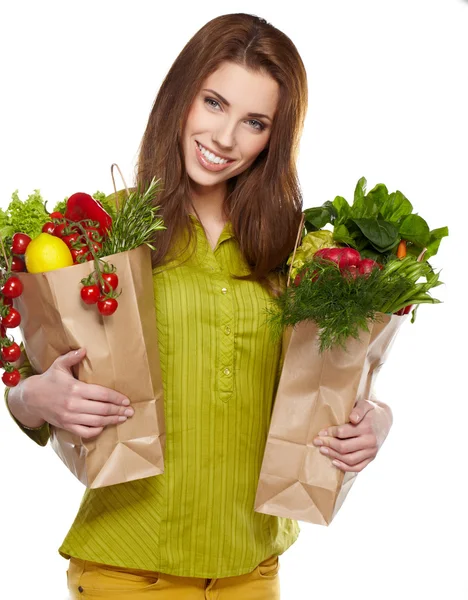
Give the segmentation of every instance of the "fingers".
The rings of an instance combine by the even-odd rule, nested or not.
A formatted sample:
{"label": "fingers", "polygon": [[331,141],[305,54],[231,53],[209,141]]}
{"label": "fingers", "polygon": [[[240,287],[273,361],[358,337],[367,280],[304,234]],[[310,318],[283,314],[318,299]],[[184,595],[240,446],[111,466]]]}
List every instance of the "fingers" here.
{"label": "fingers", "polygon": [[111,403],[120,406],[127,406],[130,404],[130,400],[126,396],[115,390],[96,384],[88,384],[77,380],[74,384],[74,394],[84,399],[92,400]]}
{"label": "fingers", "polygon": [[134,412],[134,408],[124,405],[119,405],[109,402],[105,402],[80,398],[76,399],[72,397],[66,404],[67,410],[74,413],[79,413],[93,415],[105,416],[105,417],[118,415],[123,416],[132,416]]}
{"label": "fingers", "polygon": [[375,405],[372,401],[368,400],[358,400],[355,405],[350,415],[350,421],[353,423],[357,423],[361,422],[364,417],[369,411],[374,409]]}
{"label": "fingers", "polygon": [[330,448],[326,447],[322,447],[319,451],[329,457],[330,459],[334,459],[348,466],[355,466],[367,459],[373,460],[375,458],[376,452],[374,448],[369,448],[346,454],[341,454]]}
{"label": "fingers", "polygon": [[109,425],[122,423],[126,421],[128,417],[124,415],[117,414],[109,416],[102,416],[97,414],[81,413],[74,413],[70,418],[70,422],[76,425],[80,426],[84,426],[94,428],[103,428]]}
{"label": "fingers", "polygon": [[377,448],[377,441],[376,436],[372,433],[370,433],[347,439],[340,439],[332,437],[323,437],[317,438],[314,442],[315,445],[330,448],[341,454],[346,454],[369,448]]}
{"label": "fingers", "polygon": [[358,464],[351,466],[348,465],[342,462],[337,460],[333,460],[332,462],[336,467],[345,472],[359,472],[363,470],[371,461],[373,459],[367,459],[362,462]]}
{"label": "fingers", "polygon": [[372,431],[372,424],[370,419],[364,417],[358,425],[355,425],[351,423],[344,424],[335,426],[331,426],[319,433],[319,435],[330,436],[340,438],[349,438],[373,432]]}
{"label": "fingers", "polygon": [[103,431],[104,427],[89,427],[78,425],[76,425],[68,430],[84,439],[90,439],[97,436]]}

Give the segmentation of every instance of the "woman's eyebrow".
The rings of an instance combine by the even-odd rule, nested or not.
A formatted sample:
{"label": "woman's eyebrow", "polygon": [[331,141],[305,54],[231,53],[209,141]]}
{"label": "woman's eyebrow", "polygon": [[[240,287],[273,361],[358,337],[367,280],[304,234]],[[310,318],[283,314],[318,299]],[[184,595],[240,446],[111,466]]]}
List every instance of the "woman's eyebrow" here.
{"label": "woman's eyebrow", "polygon": [[[209,89],[205,89],[201,91],[206,91],[211,93],[217,96],[225,105],[229,107],[230,103],[217,92],[215,90]],[[248,116],[261,118],[265,118],[271,121],[273,120],[267,115],[259,113],[254,113],[250,112],[249,114],[248,112]]]}

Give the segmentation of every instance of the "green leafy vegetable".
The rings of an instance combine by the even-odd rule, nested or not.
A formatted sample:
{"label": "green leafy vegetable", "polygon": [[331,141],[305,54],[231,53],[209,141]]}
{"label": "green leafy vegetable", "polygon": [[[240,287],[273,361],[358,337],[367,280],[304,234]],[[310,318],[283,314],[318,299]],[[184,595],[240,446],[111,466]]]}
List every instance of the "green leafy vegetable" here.
{"label": "green leafy vegetable", "polygon": [[399,231],[402,238],[411,242],[423,248],[429,242],[430,234],[429,226],[423,218],[416,214],[411,214],[406,217],[401,224]]}
{"label": "green leafy vegetable", "polygon": [[39,190],[34,190],[34,193],[29,195],[27,199],[23,201],[19,198],[17,189],[12,195],[12,199],[6,211],[1,215],[2,221],[0,234],[4,237],[12,237],[14,233],[20,232],[25,233],[32,238],[37,237],[42,231],[42,226],[49,220],[44,201]]}
{"label": "green leafy vegetable", "polygon": [[371,218],[363,219],[354,219],[354,221],[364,235],[370,242],[375,249],[383,253],[387,251],[400,241],[397,229],[390,223],[382,219]]}

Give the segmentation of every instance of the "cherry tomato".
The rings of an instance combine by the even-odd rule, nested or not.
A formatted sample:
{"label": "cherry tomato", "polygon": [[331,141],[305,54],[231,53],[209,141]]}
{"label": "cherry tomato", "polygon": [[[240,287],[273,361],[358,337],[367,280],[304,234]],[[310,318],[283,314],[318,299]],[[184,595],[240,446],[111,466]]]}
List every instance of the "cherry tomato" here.
{"label": "cherry tomato", "polygon": [[87,227],[85,228],[86,234],[91,241],[99,241],[97,240],[101,237],[100,234],[99,229],[94,227]]}
{"label": "cherry tomato", "polygon": [[21,257],[15,256],[12,259],[11,267],[11,271],[16,272],[24,272],[25,270],[25,263],[24,261]]}
{"label": "cherry tomato", "polygon": [[101,315],[105,316],[109,316],[113,314],[116,310],[118,306],[118,301],[114,298],[108,298],[101,296],[97,303],[98,309]]}
{"label": "cherry tomato", "polygon": [[13,254],[18,254],[23,255],[27,247],[31,240],[31,237],[24,233],[15,233],[12,238],[12,243],[11,250]]}
{"label": "cherry tomato", "polygon": [[4,384],[8,387],[12,387],[16,386],[19,382],[21,377],[19,372],[17,369],[13,369],[15,370],[9,372],[5,371],[2,376],[2,380]]}
{"label": "cherry tomato", "polygon": [[1,293],[6,297],[13,298],[19,297],[23,291],[23,285],[21,281],[15,276],[10,276],[7,280],[1,289]]}
{"label": "cherry tomato", "polygon": [[55,227],[56,227],[54,223],[50,222],[48,222],[44,224],[42,228],[42,232],[52,235],[54,234]]}
{"label": "cherry tomato", "polygon": [[67,227],[67,223],[62,223],[64,224],[59,224],[55,226],[54,230],[53,235],[60,238],[63,238],[63,230]]}
{"label": "cherry tomato", "polygon": [[78,260],[80,256],[84,256],[87,254],[88,250],[87,246],[82,246],[81,248],[77,249],[72,248],[71,250],[71,254],[74,261],[74,262],[78,262]]}
{"label": "cherry tomato", "polygon": [[2,318],[2,324],[7,328],[14,328],[18,326],[21,322],[21,316],[19,312],[14,307],[10,307],[8,314]]}
{"label": "cherry tomato", "polygon": [[102,277],[105,283],[104,285],[105,289],[104,291],[110,291],[110,289],[116,290],[115,289],[117,288],[118,284],[118,275],[115,273],[102,273]]}
{"label": "cherry tomato", "polygon": [[14,341],[11,345],[2,347],[1,352],[1,357],[3,361],[8,362],[15,362],[20,358],[21,352],[20,346]]}
{"label": "cherry tomato", "polygon": [[1,296],[1,304],[4,305],[13,306],[13,299],[9,297],[5,296]]}
{"label": "cherry tomato", "polygon": [[82,287],[81,292],[81,297],[83,301],[87,304],[95,304],[99,300],[101,295],[98,285],[90,285]]}
{"label": "cherry tomato", "polygon": [[75,232],[68,235],[66,235],[62,238],[63,240],[70,249],[72,249],[72,244],[78,241],[80,234]]}
{"label": "cherry tomato", "polygon": [[62,213],[57,211],[50,213],[49,216],[52,219],[62,219],[64,218]]}

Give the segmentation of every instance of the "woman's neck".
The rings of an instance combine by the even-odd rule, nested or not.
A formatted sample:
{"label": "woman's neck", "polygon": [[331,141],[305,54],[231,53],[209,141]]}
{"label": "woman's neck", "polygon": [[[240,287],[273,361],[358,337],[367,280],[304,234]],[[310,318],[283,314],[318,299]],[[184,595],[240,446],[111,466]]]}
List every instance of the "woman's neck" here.
{"label": "woman's neck", "polygon": [[225,185],[222,189],[218,187],[218,188],[201,193],[195,189],[192,193],[192,206],[194,210],[192,214],[198,215],[202,222],[220,223],[224,223],[228,217],[225,212],[225,204],[224,200],[226,192]]}

